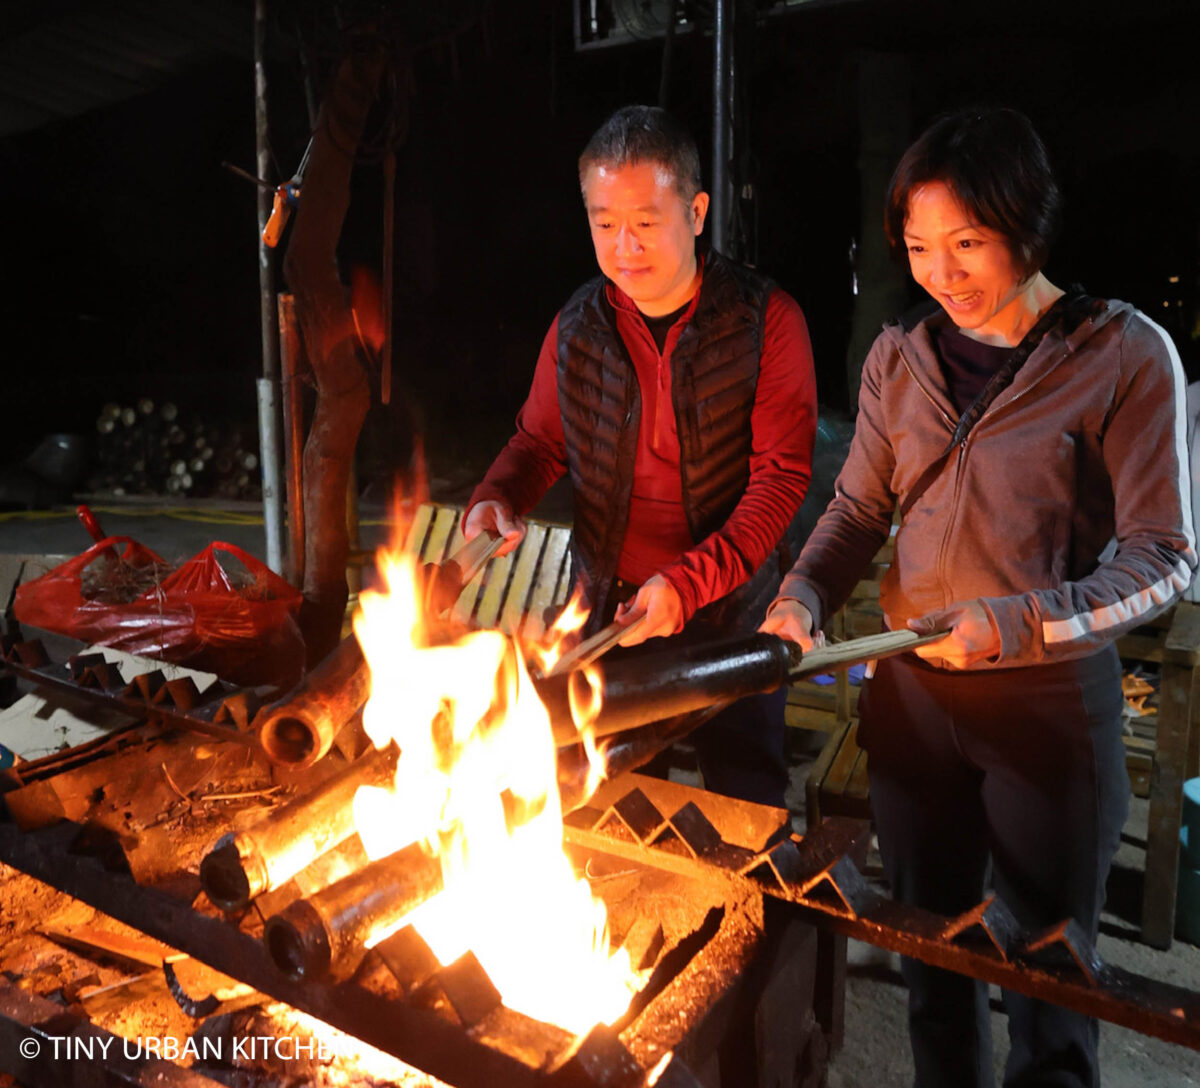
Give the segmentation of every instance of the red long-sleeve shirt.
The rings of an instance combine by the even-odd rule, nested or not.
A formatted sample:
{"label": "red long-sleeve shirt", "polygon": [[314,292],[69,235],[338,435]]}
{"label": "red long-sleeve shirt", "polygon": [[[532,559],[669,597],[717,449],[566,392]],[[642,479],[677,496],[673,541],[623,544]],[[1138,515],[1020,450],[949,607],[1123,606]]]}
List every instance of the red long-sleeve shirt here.
{"label": "red long-sleeve shirt", "polygon": [[[660,572],[680,594],[685,622],[696,610],[741,586],[770,554],[801,504],[810,479],[817,406],[812,352],[805,320],[799,305],[778,287],[771,293],[766,309],[762,354],[751,421],[753,435],[748,488],[723,526],[698,543],[692,541],[683,506],[679,445],[671,396],[671,355],[681,333],[692,316],[699,293],[669,331],[661,355],[639,310],[627,296],[610,282],[605,289],[616,314],[617,330],[634,364],[639,383],[642,407],[629,520],[617,572],[620,578],[638,585]],[[516,514],[526,514],[566,470],[565,444],[557,392],[557,315],[544,338],[528,398],[517,417],[517,430],[473,494],[469,505],[488,499],[506,502]]]}

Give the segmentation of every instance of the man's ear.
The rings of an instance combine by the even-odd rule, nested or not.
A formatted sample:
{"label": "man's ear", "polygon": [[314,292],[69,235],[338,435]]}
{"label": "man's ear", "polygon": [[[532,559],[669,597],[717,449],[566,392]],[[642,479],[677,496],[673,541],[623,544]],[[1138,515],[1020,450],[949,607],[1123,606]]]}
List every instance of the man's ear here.
{"label": "man's ear", "polygon": [[691,202],[691,209],[693,220],[693,234],[698,237],[702,232],[709,205],[709,193],[699,190]]}

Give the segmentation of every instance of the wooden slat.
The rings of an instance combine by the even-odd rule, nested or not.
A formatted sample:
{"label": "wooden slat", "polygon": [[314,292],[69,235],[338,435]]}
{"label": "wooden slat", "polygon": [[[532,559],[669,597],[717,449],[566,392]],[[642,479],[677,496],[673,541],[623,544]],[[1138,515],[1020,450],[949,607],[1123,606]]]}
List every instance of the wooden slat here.
{"label": "wooden slat", "polygon": [[850,723],[846,723],[832,732],[810,769],[805,788],[806,796],[806,824],[810,831],[820,822],[821,816],[820,794],[822,786],[850,728]]}
{"label": "wooden slat", "polygon": [[490,561],[486,570],[486,579],[476,605],[473,621],[477,626],[487,628],[495,627],[502,612],[503,605],[506,598],[508,582],[516,553],[514,552]]}
{"label": "wooden slat", "polygon": [[1164,659],[1172,664],[1193,668],[1200,665],[1200,605],[1186,601],[1179,601],[1174,608],[1172,621],[1164,644]]}
{"label": "wooden slat", "polygon": [[568,539],[568,548],[564,557],[562,569],[559,576],[558,585],[555,595],[555,605],[563,605],[567,602],[571,589],[571,580],[573,568],[573,558]]}
{"label": "wooden slat", "polygon": [[869,798],[868,757],[866,752],[860,748],[845,792],[846,797],[859,801],[866,802]]}
{"label": "wooden slat", "polygon": [[785,724],[790,727],[806,729],[812,731],[829,733],[843,727],[845,723],[839,723],[832,713],[789,703],[785,709]]}
{"label": "wooden slat", "polygon": [[495,560],[491,560],[464,587],[452,611],[452,616],[461,623],[469,624],[475,609],[476,603],[486,578],[488,569]]}
{"label": "wooden slat", "polygon": [[[1152,947],[1169,949],[1174,933],[1178,871],[1179,837],[1183,803],[1182,790],[1191,737],[1196,729],[1200,697],[1200,670],[1173,663],[1172,652],[1185,655],[1186,647],[1178,643],[1168,654],[1161,671],[1156,751],[1151,775],[1142,920],[1142,940]],[[1182,626],[1189,637],[1193,617],[1182,620],[1178,616],[1172,626],[1172,635]],[[1200,615],[1200,609],[1191,608],[1193,616]]]}
{"label": "wooden slat", "polygon": [[835,713],[836,707],[836,698],[831,688],[826,689],[816,685],[796,683],[790,687],[787,701],[788,705],[801,706],[831,714]]}
{"label": "wooden slat", "polygon": [[421,554],[423,561],[433,563],[441,563],[449,554],[449,550],[460,513],[456,507],[440,506],[435,511],[432,523]]}
{"label": "wooden slat", "polygon": [[852,721],[821,785],[821,793],[841,795],[845,792],[855,765],[859,751],[856,739],[858,726],[858,721]]}
{"label": "wooden slat", "polygon": [[509,581],[508,588],[497,625],[507,633],[514,634],[518,631],[533,587],[533,578],[538,568],[547,528],[539,523],[528,523],[525,535],[517,551],[513,553],[516,557]]}
{"label": "wooden slat", "polygon": [[540,566],[535,576],[532,592],[529,597],[526,616],[519,631],[525,639],[539,639],[544,632],[546,626],[544,618],[546,610],[559,603],[556,597],[570,539],[570,532],[561,526],[553,526],[548,529],[542,551]]}
{"label": "wooden slat", "polygon": [[425,548],[429,529],[435,510],[431,504],[422,504],[418,509],[410,525],[409,530],[405,543],[405,550],[415,555],[421,559],[425,559]]}

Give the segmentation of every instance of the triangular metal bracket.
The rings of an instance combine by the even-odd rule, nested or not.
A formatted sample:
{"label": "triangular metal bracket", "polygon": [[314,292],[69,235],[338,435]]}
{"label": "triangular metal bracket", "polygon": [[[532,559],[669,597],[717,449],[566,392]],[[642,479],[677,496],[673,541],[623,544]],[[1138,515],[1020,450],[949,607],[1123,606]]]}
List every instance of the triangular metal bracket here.
{"label": "triangular metal bracket", "polygon": [[1068,918],[1031,937],[1020,950],[1020,955],[1026,959],[1051,963],[1069,958],[1081,971],[1091,986],[1098,986],[1108,969],[1103,959],[1082,927],[1074,918]]}
{"label": "triangular metal bracket", "polygon": [[609,807],[596,825],[597,829],[602,828],[615,819],[629,831],[639,845],[646,846],[662,830],[666,823],[665,818],[640,788],[635,788]]}
{"label": "triangular metal bracket", "polygon": [[981,928],[1004,962],[1009,960],[1011,951],[1017,947],[1022,935],[1021,927],[1015,916],[1001,898],[993,896],[948,922],[940,936],[943,941],[958,941],[963,934],[977,927]]}

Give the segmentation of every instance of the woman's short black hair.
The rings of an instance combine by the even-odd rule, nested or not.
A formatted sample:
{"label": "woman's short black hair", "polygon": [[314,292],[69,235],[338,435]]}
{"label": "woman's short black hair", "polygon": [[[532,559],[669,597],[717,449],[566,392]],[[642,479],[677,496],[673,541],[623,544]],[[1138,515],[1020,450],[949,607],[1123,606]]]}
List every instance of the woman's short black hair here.
{"label": "woman's short black hair", "polygon": [[1007,108],[972,107],[941,116],[906,150],[893,173],[888,189],[885,210],[885,234],[894,254],[905,253],[903,236],[911,192],[925,183],[940,181],[948,186],[978,223],[1004,234],[1023,275],[1032,275],[1044,266],[1061,220],[1061,195],[1042,142],[1026,115]]}

